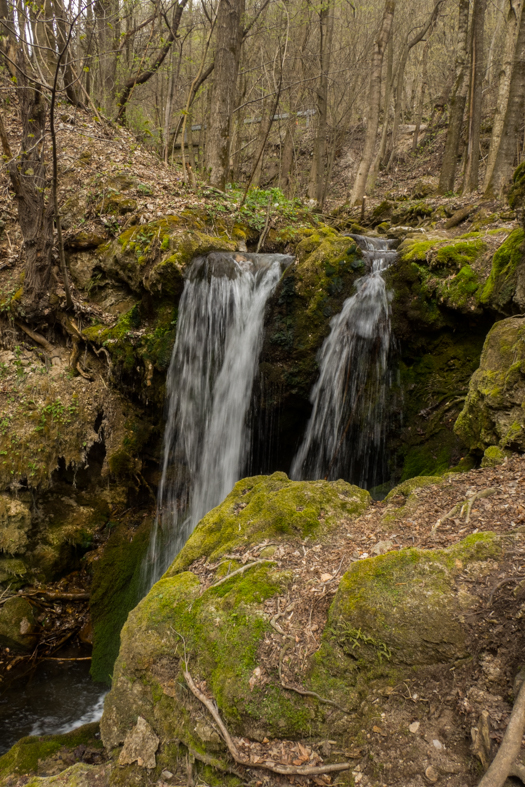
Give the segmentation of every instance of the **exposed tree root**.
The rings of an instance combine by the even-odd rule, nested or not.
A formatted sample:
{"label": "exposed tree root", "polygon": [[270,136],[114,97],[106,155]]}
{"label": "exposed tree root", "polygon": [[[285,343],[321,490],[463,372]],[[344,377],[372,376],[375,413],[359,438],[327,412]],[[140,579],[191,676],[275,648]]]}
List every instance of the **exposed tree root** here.
{"label": "exposed tree root", "polygon": [[254,763],[246,759],[237,748],[226,727],[213,701],[197,688],[189,672],[185,669],[184,676],[187,684],[194,696],[205,706],[216,723],[232,757],[238,764],[245,767],[261,769],[283,775],[298,775],[311,776],[348,770],[353,767],[351,763],[345,762],[319,766],[291,766],[275,764],[271,765],[264,763]]}
{"label": "exposed tree root", "polygon": [[56,350],[51,343],[46,340],[43,336],[35,332],[26,325],[20,322],[16,321],[16,326],[28,335],[31,339],[42,347],[51,360],[52,364],[56,366],[62,364]]}
{"label": "exposed tree root", "polygon": [[498,489],[490,487],[476,493],[464,501],[459,502],[442,517],[437,522],[432,529],[432,533],[444,523],[447,520],[453,517],[457,514],[461,517],[466,511],[466,522],[470,522],[470,516],[473,505],[477,499],[486,498],[496,493]]}
{"label": "exposed tree root", "polygon": [[510,774],[517,775],[523,782],[522,772],[525,776],[525,768],[517,760],[520,751],[525,728],[525,670],[522,670],[516,680],[515,689],[520,688],[500,747],[492,763],[477,787],[502,787]]}
{"label": "exposed tree root", "polygon": [[259,559],[249,563],[223,577],[218,581],[207,588],[208,590],[219,586],[233,577],[237,575],[258,564],[275,562],[274,561],[263,559]]}

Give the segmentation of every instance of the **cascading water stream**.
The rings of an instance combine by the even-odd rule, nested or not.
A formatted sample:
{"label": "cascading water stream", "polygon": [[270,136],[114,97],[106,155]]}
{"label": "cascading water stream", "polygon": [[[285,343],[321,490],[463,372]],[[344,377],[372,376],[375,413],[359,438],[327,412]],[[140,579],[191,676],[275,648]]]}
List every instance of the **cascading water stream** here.
{"label": "cascading water stream", "polygon": [[397,257],[391,241],[354,235],[356,241],[362,249],[368,268],[367,274],[357,281],[355,294],[344,302],[342,312],[331,320],[331,330],[319,353],[320,376],[310,395],[313,408],[303,441],[293,461],[290,476],[295,479],[343,478],[368,489],[384,481],[386,477],[385,437],[387,422],[385,412],[390,380],[388,360],[391,341],[390,310],[390,297],[382,275]]}
{"label": "cascading water stream", "polygon": [[144,566],[144,585],[147,590],[164,572],[186,541],[200,519],[225,498],[241,475],[249,445],[249,437],[245,422],[261,348],[265,305],[276,286],[283,270],[294,259],[284,255],[214,253],[195,259],[188,272],[180,305],[176,339],[167,378],[168,413],[165,431],[162,476],[158,496],[157,516]]}

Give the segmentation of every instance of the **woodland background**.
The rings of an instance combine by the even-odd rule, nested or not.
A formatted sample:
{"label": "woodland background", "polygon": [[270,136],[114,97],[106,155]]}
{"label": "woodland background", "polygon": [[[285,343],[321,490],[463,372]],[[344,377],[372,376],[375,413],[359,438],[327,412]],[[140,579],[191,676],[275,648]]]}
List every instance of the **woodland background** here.
{"label": "woodland background", "polygon": [[[307,0],[180,0],[176,3],[154,0],[42,1],[0,0],[0,40],[3,62],[0,79],[10,96],[12,85],[41,93],[47,111],[55,98],[88,107],[102,121],[104,117],[126,125],[167,163],[181,164],[189,186],[199,177],[222,190],[229,184],[257,187],[279,186],[288,196],[307,197],[322,207],[328,197],[359,204],[365,194],[372,195],[378,180],[396,182],[396,166],[412,154],[440,139],[438,169],[440,193],[482,191],[488,195],[500,195],[523,156],[525,83],[525,17],[522,0],[395,0],[311,2]],[[4,130],[4,156],[9,159]]]}

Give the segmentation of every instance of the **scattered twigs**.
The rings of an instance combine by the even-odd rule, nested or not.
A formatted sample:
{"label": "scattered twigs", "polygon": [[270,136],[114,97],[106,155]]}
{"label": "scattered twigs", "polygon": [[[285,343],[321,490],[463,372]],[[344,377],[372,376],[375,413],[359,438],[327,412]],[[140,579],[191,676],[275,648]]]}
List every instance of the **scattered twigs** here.
{"label": "scattered twigs", "polygon": [[351,763],[345,762],[319,766],[303,766],[293,767],[279,764],[259,763],[253,763],[241,754],[230,735],[222,719],[214,702],[209,698],[197,687],[187,669],[184,672],[184,677],[190,690],[199,701],[206,707],[216,724],[233,759],[239,764],[245,767],[261,769],[284,775],[300,775],[311,776],[348,770],[352,767]]}
{"label": "scattered twigs", "polygon": [[490,487],[475,493],[465,501],[461,501],[455,505],[442,517],[438,520],[432,529],[432,534],[438,528],[447,520],[453,517],[457,514],[461,517],[466,511],[466,522],[470,522],[470,516],[474,502],[479,499],[486,498],[496,493],[498,489]]}
{"label": "scattered twigs", "polygon": [[219,586],[233,577],[239,574],[256,565],[264,563],[268,563],[275,562],[270,560],[264,559],[258,559],[254,561],[246,564],[240,568],[225,576],[207,588],[208,590]]}
{"label": "scattered twigs", "polygon": [[[500,747],[491,765],[479,783],[478,787],[503,787],[508,776],[513,772],[514,768],[525,771],[524,767],[516,761],[520,752],[522,740],[525,730],[525,670],[522,669],[516,680],[515,688],[519,687],[516,700]],[[518,774],[519,778],[523,778]]]}

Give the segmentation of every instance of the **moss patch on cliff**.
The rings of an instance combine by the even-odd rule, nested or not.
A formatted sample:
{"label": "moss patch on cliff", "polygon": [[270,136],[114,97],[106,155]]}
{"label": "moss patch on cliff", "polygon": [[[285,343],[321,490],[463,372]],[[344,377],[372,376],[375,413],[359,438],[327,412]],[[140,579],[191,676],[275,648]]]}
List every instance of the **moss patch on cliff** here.
{"label": "moss patch on cliff", "polygon": [[490,275],[481,293],[481,302],[497,311],[505,314],[517,310],[518,304],[513,305],[514,298],[518,281],[518,271],[524,261],[525,245],[525,232],[521,227],[513,231],[494,254]]}
{"label": "moss patch on cliff", "polygon": [[120,632],[130,611],[135,607],[142,595],[142,562],[148,546],[151,520],[147,519],[134,533],[122,524],[114,525],[114,530],[110,536],[100,559],[93,564],[93,577],[90,601],[90,606],[93,623],[94,637],[91,673],[94,680],[110,684],[113,666],[118,654],[120,645]]}
{"label": "moss patch on cliff", "polygon": [[487,335],[480,361],[479,367],[471,379],[467,399],[454,427],[457,434],[469,447],[472,452],[481,456],[489,446],[496,445],[502,450],[525,450],[525,421],[523,403],[525,392],[525,357],[523,337],[525,336],[525,321],[519,317],[511,317],[496,323]]}

